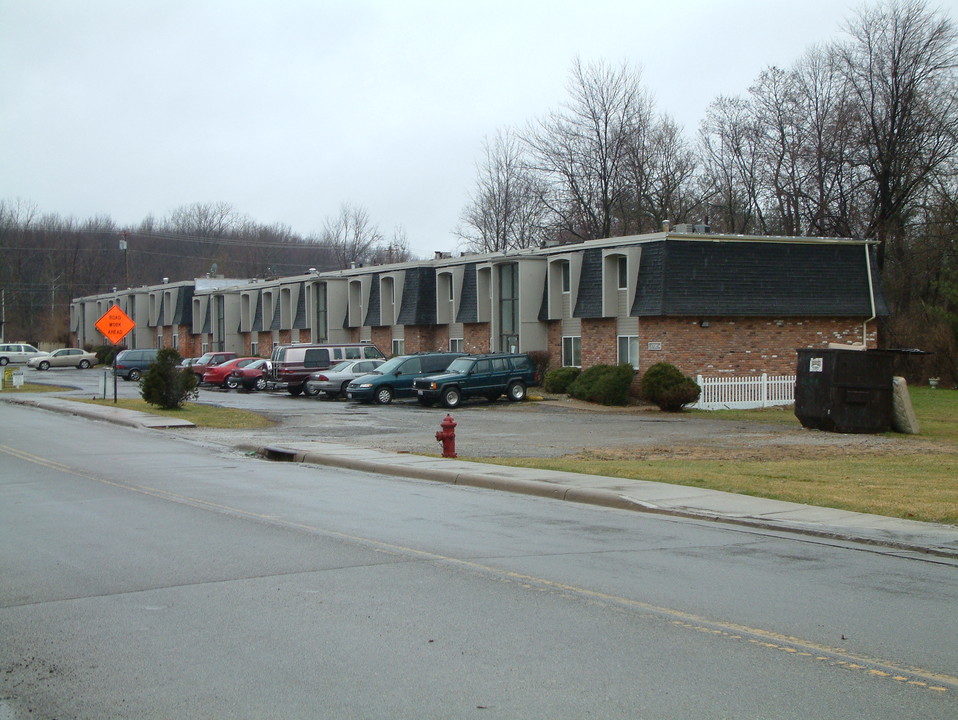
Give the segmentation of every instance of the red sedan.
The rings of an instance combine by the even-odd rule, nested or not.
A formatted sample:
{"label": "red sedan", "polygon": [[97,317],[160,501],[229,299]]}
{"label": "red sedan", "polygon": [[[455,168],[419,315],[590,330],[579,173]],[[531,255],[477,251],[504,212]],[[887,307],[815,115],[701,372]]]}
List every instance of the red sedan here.
{"label": "red sedan", "polygon": [[241,368],[234,368],[227,382],[233,382],[242,387],[247,391],[258,390],[264,390],[267,388],[271,365],[270,360],[264,358]]}
{"label": "red sedan", "polygon": [[236,369],[245,367],[261,359],[256,357],[248,357],[244,358],[239,358],[227,361],[208,369],[203,373],[201,382],[203,384],[220,386],[225,389],[234,389],[238,387],[238,383],[230,377],[232,372]]}

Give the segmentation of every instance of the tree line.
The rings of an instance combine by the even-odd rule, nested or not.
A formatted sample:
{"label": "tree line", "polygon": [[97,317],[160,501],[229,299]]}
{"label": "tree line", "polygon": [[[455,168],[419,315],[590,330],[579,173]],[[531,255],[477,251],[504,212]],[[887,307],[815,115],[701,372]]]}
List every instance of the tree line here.
{"label": "tree line", "polygon": [[878,260],[893,316],[879,328],[886,347],[915,347],[934,352],[926,361],[926,372],[958,381],[958,258],[955,251],[958,192],[958,38],[953,20],[922,0],[885,0],[858,11],[844,23],[839,40],[809,49],[789,68],[765,68],[743,96],[718,96],[709,105],[696,135],[688,137],[669,114],[659,112],[637,69],[627,65],[573,63],[565,103],[522,128],[505,128],[484,142],[473,189],[456,232],[467,249],[484,252],[660,231],[665,222],[709,225],[716,233],[867,238],[878,241]]}
{"label": "tree line", "polygon": [[4,318],[3,337],[7,340],[68,342],[67,313],[72,298],[146,285],[211,276],[264,278],[346,268],[353,264],[375,264],[404,261],[411,258],[407,237],[400,227],[387,239],[362,206],[343,204],[336,215],[327,217],[319,234],[303,237],[282,224],[262,225],[243,215],[227,203],[197,203],[178,208],[160,221],[151,216],[132,227],[122,227],[106,216],[82,220],[41,213],[33,202],[0,200],[0,278]]}

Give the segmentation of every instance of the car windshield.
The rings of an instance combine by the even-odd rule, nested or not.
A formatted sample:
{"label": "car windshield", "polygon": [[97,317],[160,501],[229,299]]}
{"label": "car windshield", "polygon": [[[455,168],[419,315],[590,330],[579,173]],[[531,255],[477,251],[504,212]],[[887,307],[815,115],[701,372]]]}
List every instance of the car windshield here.
{"label": "car windshield", "polygon": [[199,358],[196,362],[198,364],[204,364],[208,362],[212,359],[214,353],[206,353]]}
{"label": "car windshield", "polygon": [[262,367],[268,362],[264,359],[260,359],[253,362],[248,365],[248,369],[254,369]]}
{"label": "car windshield", "polygon": [[388,360],[369,374],[387,374],[394,371],[399,368],[408,356],[397,356]]}
{"label": "car windshield", "polygon": [[471,358],[463,357],[454,359],[445,372],[456,373],[465,373],[471,370],[475,361]]}
{"label": "car windshield", "polygon": [[353,360],[339,362],[328,369],[328,372],[341,372],[347,370],[354,362]]}

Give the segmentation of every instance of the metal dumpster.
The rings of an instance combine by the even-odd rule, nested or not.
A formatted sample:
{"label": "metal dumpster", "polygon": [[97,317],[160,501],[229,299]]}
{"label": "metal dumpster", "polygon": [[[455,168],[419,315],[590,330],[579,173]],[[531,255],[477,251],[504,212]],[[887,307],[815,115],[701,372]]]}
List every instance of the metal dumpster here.
{"label": "metal dumpster", "polygon": [[890,430],[893,423],[893,371],[896,354],[892,351],[877,350],[815,349],[799,349],[795,396],[795,413],[804,427],[842,433],[878,433]]}

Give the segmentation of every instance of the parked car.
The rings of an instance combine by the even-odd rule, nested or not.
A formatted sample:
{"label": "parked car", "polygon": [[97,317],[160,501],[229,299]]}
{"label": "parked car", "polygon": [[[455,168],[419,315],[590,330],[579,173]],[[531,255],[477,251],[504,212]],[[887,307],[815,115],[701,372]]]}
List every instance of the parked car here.
{"label": "parked car", "polygon": [[229,360],[208,368],[203,374],[201,382],[208,385],[215,385],[227,389],[236,389],[239,384],[230,377],[234,369],[243,368],[261,359],[256,357],[247,357],[245,358],[237,358]]}
{"label": "parked car", "polygon": [[269,386],[274,389],[285,390],[294,396],[304,393],[310,394],[307,384],[311,373],[324,370],[341,361],[351,359],[384,359],[383,353],[374,345],[367,343],[301,343],[275,346],[271,356],[272,369]]}
{"label": "parked car", "polygon": [[230,375],[230,379],[238,386],[250,391],[254,390],[265,390],[267,387],[271,364],[269,360],[261,358],[244,367],[234,367]]}
{"label": "parked car", "polygon": [[370,374],[357,378],[349,383],[346,394],[349,399],[364,402],[374,401],[380,404],[390,404],[394,398],[409,398],[414,397],[413,381],[418,377],[442,373],[456,357],[462,357],[464,353],[421,353],[421,354],[397,356],[390,359]]}
{"label": "parked car", "polygon": [[431,405],[439,401],[447,408],[457,407],[463,399],[479,396],[493,401],[503,394],[511,401],[525,400],[527,386],[539,384],[535,367],[527,354],[502,353],[471,356],[456,358],[442,374],[418,378],[413,383],[420,404]]}
{"label": "parked car", "polygon": [[188,358],[182,358],[176,367],[177,370],[181,370],[190,369],[191,367],[199,358],[193,357]]}
{"label": "parked car", "polygon": [[5,366],[9,363],[27,363],[31,358],[50,354],[39,350],[35,347],[31,345],[23,343],[14,343],[10,344],[0,344],[0,366]]}
{"label": "parked car", "polygon": [[136,381],[140,379],[151,363],[155,361],[159,350],[157,349],[133,349],[122,351],[116,356],[114,370],[115,374],[125,380]]}
{"label": "parked car", "polygon": [[207,352],[189,365],[188,369],[192,372],[197,375],[197,379],[202,382],[204,374],[211,368],[233,359],[237,359],[237,353],[229,351],[218,351],[214,352]]}
{"label": "parked car", "polygon": [[351,360],[343,361],[323,371],[311,374],[307,383],[306,394],[311,395],[316,395],[321,392],[328,398],[332,399],[337,397],[341,394],[345,395],[348,383],[356,378],[367,374],[375,370],[386,361],[382,359],[372,359],[370,360]]}
{"label": "parked car", "polygon": [[28,362],[29,367],[43,371],[47,370],[52,367],[76,367],[80,369],[88,369],[97,363],[97,357],[95,353],[87,352],[78,348],[62,348],[54,351],[47,355],[41,355],[31,358]]}

